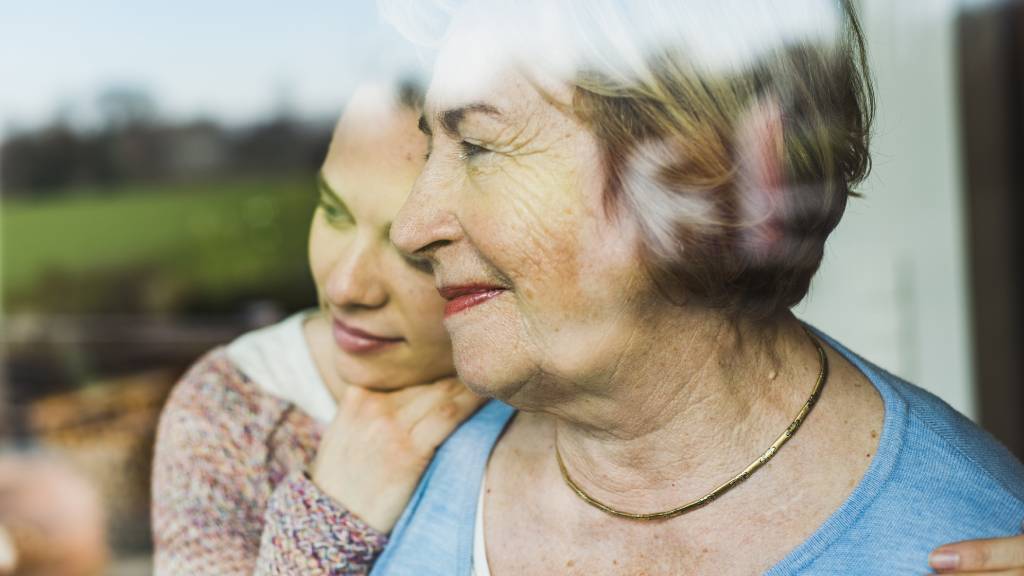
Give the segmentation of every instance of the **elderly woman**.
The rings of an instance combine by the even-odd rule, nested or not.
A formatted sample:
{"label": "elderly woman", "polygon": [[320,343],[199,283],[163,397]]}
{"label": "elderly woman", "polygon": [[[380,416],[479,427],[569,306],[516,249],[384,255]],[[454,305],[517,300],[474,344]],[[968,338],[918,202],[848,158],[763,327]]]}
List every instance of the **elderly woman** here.
{"label": "elderly woman", "polygon": [[[869,166],[868,137],[873,107],[862,36],[851,2],[826,0],[471,2],[455,17],[438,58],[421,126],[432,140],[427,163],[390,233],[400,250],[432,264],[459,375],[470,388],[520,409],[490,404],[454,434],[431,465],[374,572],[382,574],[911,574],[923,571],[930,550],[944,541],[1017,532],[1024,514],[1024,469],[1006,450],[934,396],[885,372],[794,317],[789,309],[806,295],[828,237]],[[933,561],[949,569],[956,558],[938,555]]]}

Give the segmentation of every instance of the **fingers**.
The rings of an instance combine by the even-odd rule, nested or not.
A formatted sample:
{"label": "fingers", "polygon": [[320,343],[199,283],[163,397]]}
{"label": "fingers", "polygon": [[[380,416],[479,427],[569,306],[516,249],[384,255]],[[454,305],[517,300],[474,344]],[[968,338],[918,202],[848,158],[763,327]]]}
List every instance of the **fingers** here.
{"label": "fingers", "polygon": [[945,574],[960,574],[985,573],[1010,574],[1019,573],[1024,574],[1024,535],[997,539],[974,540],[945,545],[933,551],[929,559],[930,566],[938,572]]}
{"label": "fingers", "polygon": [[455,378],[448,378],[431,383],[413,386],[391,392],[378,392],[349,386],[341,402],[342,406],[332,426],[351,427],[362,427],[371,422],[390,422],[400,434],[409,440],[411,449],[418,455],[429,459],[437,447],[462,422],[472,415],[487,400],[476,395]]}
{"label": "fingers", "polygon": [[418,450],[423,454],[430,454],[464,421],[486,402],[486,398],[478,396],[469,390],[464,388],[449,401],[440,404],[417,422],[412,431],[413,441]]}
{"label": "fingers", "polygon": [[446,397],[455,395],[463,386],[457,379],[449,378],[426,384],[415,385],[391,391],[380,391],[354,386],[347,387],[339,404],[339,412],[344,412],[350,417],[358,414],[363,419],[389,418],[404,422],[411,428],[433,405],[442,401]]}
{"label": "fingers", "polygon": [[396,414],[399,419],[412,427],[430,413],[461,394],[466,390],[463,384],[454,377],[428,384],[410,387],[395,393]]}

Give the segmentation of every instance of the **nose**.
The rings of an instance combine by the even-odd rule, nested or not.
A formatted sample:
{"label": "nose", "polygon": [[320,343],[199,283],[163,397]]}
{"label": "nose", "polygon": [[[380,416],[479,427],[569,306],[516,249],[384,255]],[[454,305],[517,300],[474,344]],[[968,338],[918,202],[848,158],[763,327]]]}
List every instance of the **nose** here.
{"label": "nose", "polygon": [[409,257],[429,260],[436,264],[436,252],[441,248],[457,241],[461,238],[462,230],[457,216],[456,191],[455,186],[449,185],[453,180],[444,175],[444,168],[441,161],[432,156],[424,167],[413,188],[392,224],[390,235],[391,240],[398,250]]}
{"label": "nose", "polygon": [[375,309],[383,307],[388,301],[388,291],[380,267],[382,254],[378,254],[372,238],[358,238],[341,250],[330,271],[324,291],[324,297],[334,306],[344,309]]}

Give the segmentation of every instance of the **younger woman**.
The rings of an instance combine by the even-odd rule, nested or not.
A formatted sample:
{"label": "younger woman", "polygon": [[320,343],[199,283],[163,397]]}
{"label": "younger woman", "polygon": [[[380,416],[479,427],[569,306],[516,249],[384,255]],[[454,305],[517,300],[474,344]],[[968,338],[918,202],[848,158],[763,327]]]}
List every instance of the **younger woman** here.
{"label": "younger woman", "polygon": [[368,571],[436,447],[482,401],[455,380],[449,340],[442,324],[443,305],[428,271],[401,256],[389,242],[389,226],[421,169],[427,140],[417,129],[418,110],[415,90],[360,89],[339,122],[318,180],[319,200],[310,228],[309,258],[321,305],[316,313],[300,313],[276,325],[250,333],[202,358],[177,386],[164,410],[157,439],[153,484],[153,519],[157,574],[359,574]]}

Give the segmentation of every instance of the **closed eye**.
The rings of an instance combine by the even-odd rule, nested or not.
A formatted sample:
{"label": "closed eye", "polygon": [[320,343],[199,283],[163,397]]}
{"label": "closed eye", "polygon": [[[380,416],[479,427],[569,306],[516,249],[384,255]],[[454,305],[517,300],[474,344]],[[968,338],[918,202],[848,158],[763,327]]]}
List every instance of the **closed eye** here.
{"label": "closed eye", "polygon": [[326,193],[321,193],[318,202],[319,207],[323,210],[324,215],[330,224],[337,225],[345,225],[354,223],[353,217],[344,206],[339,204],[338,201]]}
{"label": "closed eye", "polygon": [[317,203],[318,207],[322,209],[325,219],[331,224],[335,226],[347,226],[355,223],[354,218],[344,203],[340,199],[337,194],[327,183],[321,172],[317,177],[317,182],[318,198]]}
{"label": "closed eye", "polygon": [[465,140],[461,140],[459,143],[460,153],[460,159],[467,160],[480,155],[491,152],[492,151],[476,143]]}

